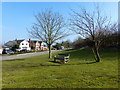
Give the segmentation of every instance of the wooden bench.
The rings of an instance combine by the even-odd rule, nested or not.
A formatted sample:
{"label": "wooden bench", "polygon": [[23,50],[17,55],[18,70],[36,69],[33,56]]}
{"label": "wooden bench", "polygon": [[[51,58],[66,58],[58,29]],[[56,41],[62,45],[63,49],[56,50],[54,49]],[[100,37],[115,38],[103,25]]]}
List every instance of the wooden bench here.
{"label": "wooden bench", "polygon": [[54,57],[54,62],[56,62],[56,60],[61,60],[62,63],[67,63],[69,60],[70,54],[58,54],[58,55]]}

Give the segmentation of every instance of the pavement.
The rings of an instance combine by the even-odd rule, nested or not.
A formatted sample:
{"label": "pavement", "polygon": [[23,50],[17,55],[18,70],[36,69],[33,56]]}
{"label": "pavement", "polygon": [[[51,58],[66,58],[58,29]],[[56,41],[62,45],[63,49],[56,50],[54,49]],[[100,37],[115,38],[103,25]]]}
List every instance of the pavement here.
{"label": "pavement", "polygon": [[[0,61],[8,60],[15,59],[25,58],[35,56],[47,54],[50,52],[48,51],[44,51],[40,52],[28,53],[14,55],[3,56],[5,55],[1,56],[0,57]],[[57,52],[62,50],[52,50],[52,52]]]}

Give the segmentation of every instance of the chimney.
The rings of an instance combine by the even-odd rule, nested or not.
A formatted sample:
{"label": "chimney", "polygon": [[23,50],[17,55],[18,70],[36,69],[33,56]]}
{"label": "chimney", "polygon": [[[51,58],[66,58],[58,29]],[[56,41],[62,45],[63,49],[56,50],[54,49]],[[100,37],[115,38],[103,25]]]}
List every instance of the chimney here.
{"label": "chimney", "polygon": [[17,41],[17,38],[14,40]]}
{"label": "chimney", "polygon": [[29,45],[31,48],[31,39],[29,37]]}
{"label": "chimney", "polygon": [[30,37],[29,39],[29,43],[31,41]]}
{"label": "chimney", "polygon": [[17,37],[15,40],[18,45],[18,42]]}

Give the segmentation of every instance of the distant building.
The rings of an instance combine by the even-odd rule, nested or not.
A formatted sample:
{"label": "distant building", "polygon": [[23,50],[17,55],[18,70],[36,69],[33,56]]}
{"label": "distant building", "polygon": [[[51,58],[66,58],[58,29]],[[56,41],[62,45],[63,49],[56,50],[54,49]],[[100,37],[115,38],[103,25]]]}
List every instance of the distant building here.
{"label": "distant building", "polygon": [[30,40],[28,41],[32,50],[32,48],[35,50],[47,50],[47,48],[44,44],[44,42],[35,40],[28,39]]}
{"label": "distant building", "polygon": [[17,44],[16,40],[12,40],[14,41],[9,41],[4,44],[5,46],[10,47],[15,46],[13,45]]}
{"label": "distant building", "polygon": [[19,40],[15,39],[17,40],[9,41],[6,43],[4,45],[11,48],[12,47],[17,44],[19,45],[19,49],[24,49],[29,50],[33,49],[34,50],[47,50],[47,48],[44,44],[44,42],[35,40],[30,40],[32,39],[27,40],[23,39],[25,40]]}

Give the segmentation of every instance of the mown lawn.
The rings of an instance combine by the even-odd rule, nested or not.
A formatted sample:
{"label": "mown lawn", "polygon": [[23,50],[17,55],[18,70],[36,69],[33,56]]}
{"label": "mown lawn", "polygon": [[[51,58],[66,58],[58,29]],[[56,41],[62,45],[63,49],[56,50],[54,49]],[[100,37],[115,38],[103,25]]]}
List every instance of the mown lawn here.
{"label": "mown lawn", "polygon": [[[64,53],[68,53],[71,55],[70,58],[70,62],[65,64],[55,63],[53,63],[53,59],[48,59],[48,55],[44,55],[31,57],[22,59],[20,59],[5,61],[2,62],[2,71],[3,81],[2,79],[3,84],[3,88],[118,88],[118,64],[117,51],[116,49],[102,50],[101,51],[102,62],[98,63],[95,63],[93,56],[91,51],[87,49],[80,49],[78,50],[66,50],[61,52]],[[53,56],[58,53],[59,52],[55,53],[54,52]]]}

